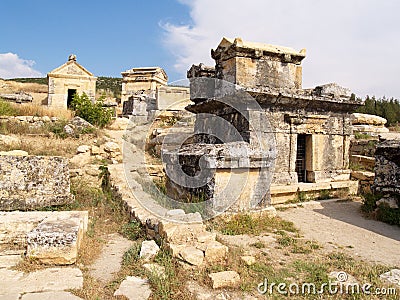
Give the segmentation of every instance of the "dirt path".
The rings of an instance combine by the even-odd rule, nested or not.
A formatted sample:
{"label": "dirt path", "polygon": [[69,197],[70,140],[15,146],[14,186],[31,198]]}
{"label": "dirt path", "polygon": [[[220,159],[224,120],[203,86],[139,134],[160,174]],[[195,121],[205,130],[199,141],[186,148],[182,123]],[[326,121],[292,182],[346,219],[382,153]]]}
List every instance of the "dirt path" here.
{"label": "dirt path", "polygon": [[322,244],[326,249],[331,250],[335,248],[340,248],[346,251],[353,256],[357,256],[365,260],[372,262],[382,263],[387,265],[400,267],[400,226],[392,226],[378,221],[366,219],[360,214],[360,202],[352,202],[334,201],[330,200],[328,201],[320,201],[318,205],[298,208],[293,208],[283,211],[278,212],[279,216],[294,223],[301,231],[305,238],[315,240]]}

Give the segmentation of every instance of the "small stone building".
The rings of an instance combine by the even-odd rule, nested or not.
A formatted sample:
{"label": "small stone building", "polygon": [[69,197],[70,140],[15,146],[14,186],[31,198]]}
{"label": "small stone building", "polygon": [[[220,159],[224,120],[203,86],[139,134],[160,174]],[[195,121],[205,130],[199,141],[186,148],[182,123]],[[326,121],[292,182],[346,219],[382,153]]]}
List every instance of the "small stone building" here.
{"label": "small stone building", "polygon": [[121,101],[124,107],[123,112],[124,115],[129,115],[140,116],[146,119],[150,111],[165,110],[183,110],[190,102],[189,88],[185,87],[167,86],[168,77],[165,71],[159,67],[143,67],[139,68],[133,68],[121,73],[123,78],[122,83]]}
{"label": "small stone building", "polygon": [[[237,204],[230,206],[234,210],[248,210],[292,199],[301,191],[333,190],[343,188],[350,189],[352,193],[357,190],[357,183],[350,181],[349,158],[350,139],[352,134],[351,121],[351,113],[362,103],[353,96],[350,91],[335,84],[328,84],[309,89],[302,89],[302,69],[301,62],[305,57],[306,50],[297,51],[291,48],[243,41],[239,38],[233,39],[224,38],[218,46],[211,54],[215,62],[215,67],[207,67],[203,65],[193,65],[188,74],[191,84],[191,104],[185,109],[196,114],[195,133],[197,139],[195,143],[183,145],[176,156],[167,152],[164,156],[167,166],[167,173],[174,175],[180,168],[189,176],[186,182],[178,182],[183,175],[168,180],[169,195],[175,198],[190,198],[184,195],[201,192],[203,198],[212,200],[212,210],[221,210],[221,203],[229,203],[229,197],[237,197]],[[245,171],[248,175],[243,177],[246,182],[239,195],[234,195],[233,190],[241,181],[240,176],[235,183],[230,185],[230,191],[225,188],[234,175]],[[199,172],[205,172],[208,184],[194,188],[187,184],[190,178],[198,177]]]}
{"label": "small stone building", "polygon": [[48,78],[48,107],[64,108],[68,108],[75,94],[79,94],[86,93],[93,102],[95,100],[96,86],[96,82],[97,78],[90,72],[77,62],[75,55],[70,55],[67,62],[54,70],[47,74]]}

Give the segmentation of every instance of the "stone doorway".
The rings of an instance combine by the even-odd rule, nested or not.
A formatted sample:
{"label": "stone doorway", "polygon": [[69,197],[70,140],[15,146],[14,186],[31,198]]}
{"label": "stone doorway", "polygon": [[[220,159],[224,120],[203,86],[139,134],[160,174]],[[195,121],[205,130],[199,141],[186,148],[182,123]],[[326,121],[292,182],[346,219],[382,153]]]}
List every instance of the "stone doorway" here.
{"label": "stone doorway", "polygon": [[306,159],[307,139],[307,135],[303,134],[299,134],[297,137],[297,143],[296,164],[296,172],[298,176],[298,182],[307,182],[306,165]]}
{"label": "stone doorway", "polygon": [[75,94],[76,94],[77,90],[75,89],[68,89],[67,107],[68,108],[70,108],[72,102]]}

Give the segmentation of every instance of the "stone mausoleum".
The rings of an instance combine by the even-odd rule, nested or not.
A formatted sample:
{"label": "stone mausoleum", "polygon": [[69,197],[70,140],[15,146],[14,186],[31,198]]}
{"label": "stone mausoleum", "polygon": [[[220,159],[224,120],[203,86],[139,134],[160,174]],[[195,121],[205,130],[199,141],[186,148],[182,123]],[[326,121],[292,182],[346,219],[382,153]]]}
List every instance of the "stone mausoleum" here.
{"label": "stone mausoleum", "polygon": [[79,94],[86,93],[93,102],[95,100],[96,88],[96,82],[97,78],[95,76],[76,61],[76,56],[72,54],[69,57],[67,62],[54,70],[47,74],[48,78],[48,106],[58,108],[68,108],[75,94]]}
{"label": "stone mausoleum", "polygon": [[177,111],[182,110],[190,103],[189,87],[173,86],[168,85],[168,77],[165,71],[159,67],[141,67],[139,68],[133,68],[121,73],[123,78],[122,83],[121,101],[123,105],[123,115],[132,115],[137,117],[141,117],[145,120],[154,112],[160,110],[173,110]]}
{"label": "stone mausoleum", "polygon": [[[236,211],[256,209],[272,204],[284,202],[295,197],[300,192],[345,189],[351,193],[357,191],[357,182],[350,181],[349,158],[350,139],[352,134],[351,125],[351,113],[362,103],[353,96],[349,89],[341,87],[336,84],[328,84],[309,89],[302,89],[302,61],[306,55],[306,50],[297,51],[291,48],[258,43],[246,42],[239,38],[233,39],[223,38],[217,48],[210,53],[215,61],[215,67],[208,67],[201,64],[192,66],[188,73],[191,84],[191,104],[185,109],[196,114],[195,135],[194,143],[181,146],[176,156],[166,151],[164,157],[166,164],[166,173],[171,175],[167,181],[168,194],[176,199],[188,198],[196,193],[211,201],[213,210],[222,210],[221,203],[230,202],[228,198],[234,196],[234,190],[239,182],[242,186],[240,194],[229,209]],[[189,177],[196,178],[200,172],[206,172],[207,181],[203,186],[191,186],[173,176],[181,168]],[[234,179],[235,174],[239,174],[246,169],[246,183],[241,183],[240,176]]]}

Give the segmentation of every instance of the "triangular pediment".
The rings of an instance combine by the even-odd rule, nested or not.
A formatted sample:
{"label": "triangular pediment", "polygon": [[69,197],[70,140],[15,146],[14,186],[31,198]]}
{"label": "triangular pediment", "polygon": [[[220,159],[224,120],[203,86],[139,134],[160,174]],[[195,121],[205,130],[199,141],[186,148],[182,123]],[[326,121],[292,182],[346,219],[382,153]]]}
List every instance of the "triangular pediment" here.
{"label": "triangular pediment", "polygon": [[94,75],[79,64],[75,61],[68,61],[68,62],[48,73],[48,75],[64,75],[69,76],[67,75],[74,76],[78,76],[93,77]]}

